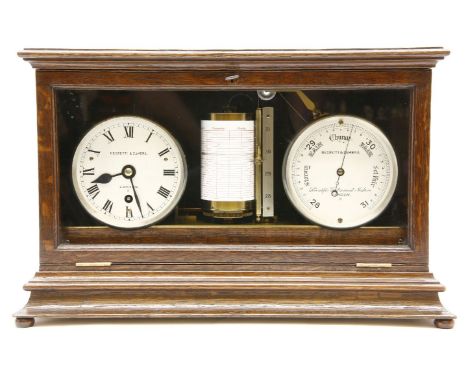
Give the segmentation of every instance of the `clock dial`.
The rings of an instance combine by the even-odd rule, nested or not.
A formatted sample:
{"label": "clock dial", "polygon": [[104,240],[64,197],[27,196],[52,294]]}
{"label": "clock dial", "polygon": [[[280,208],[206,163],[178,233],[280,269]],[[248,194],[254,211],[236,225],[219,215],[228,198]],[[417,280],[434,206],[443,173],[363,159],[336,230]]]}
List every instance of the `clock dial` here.
{"label": "clock dial", "polygon": [[164,128],[149,120],[134,116],[122,116],[109,119],[94,126],[83,138],[75,151],[72,168],[72,176],[74,188],[81,203],[88,213],[101,222],[119,228],[135,228],[147,226],[161,220],[175,207],[181,196],[185,187],[187,176],[185,157],[178,143]]}
{"label": "clock dial", "polygon": [[396,186],[398,171],[396,156],[391,144],[382,132],[376,126],[361,118],[344,115],[323,118],[311,124],[298,134],[288,148],[283,164],[283,182],[288,196],[292,203],[301,214],[312,222],[332,228],[349,228],[363,225],[378,216],[390,202]]}

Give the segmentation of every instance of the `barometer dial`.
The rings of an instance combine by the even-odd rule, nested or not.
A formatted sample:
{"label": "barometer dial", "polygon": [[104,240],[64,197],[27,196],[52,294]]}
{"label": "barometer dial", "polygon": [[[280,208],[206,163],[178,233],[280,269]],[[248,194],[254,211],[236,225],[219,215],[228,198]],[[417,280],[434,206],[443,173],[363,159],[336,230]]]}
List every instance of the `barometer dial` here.
{"label": "barometer dial", "polygon": [[283,181],[286,192],[293,205],[305,218],[320,225],[332,228],[350,228],[363,225],[377,217],[388,205],[394,193],[397,181],[398,171],[396,156],[391,144],[379,128],[364,119],[346,115],[325,117],[311,124],[299,133],[291,143],[286,153],[283,164]]}
{"label": "barometer dial", "polygon": [[74,188],[81,203],[88,213],[98,220],[108,225],[120,228],[137,228],[147,226],[164,218],[177,204],[185,187],[187,176],[185,157],[178,143],[166,129],[151,121],[137,116],[122,116],[109,119],[94,126],[83,138],[75,151],[72,168],[72,176]]}

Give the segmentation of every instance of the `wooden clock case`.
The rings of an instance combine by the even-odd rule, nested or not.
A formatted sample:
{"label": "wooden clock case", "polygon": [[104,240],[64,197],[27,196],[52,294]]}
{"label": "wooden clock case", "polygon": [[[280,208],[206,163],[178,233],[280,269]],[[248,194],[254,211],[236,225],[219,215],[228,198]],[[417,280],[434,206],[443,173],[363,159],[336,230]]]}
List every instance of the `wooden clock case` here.
{"label": "wooden clock case", "polygon": [[[445,288],[428,272],[429,123],[430,119],[431,68],[449,52],[440,48],[419,49],[264,51],[164,51],[27,49],[18,54],[36,69],[40,210],[40,270],[24,288],[31,293],[29,303],[15,315],[18,327],[33,326],[35,317],[74,318],[161,318],[224,317],[432,319],[438,328],[451,328],[455,317],[441,306],[438,295]],[[70,226],[63,220],[62,210],[65,203],[60,163],[61,127],[58,112],[58,94],[63,90],[156,91],[216,91],[271,89],[288,91],[295,88],[364,90],[369,89],[398,89],[408,93],[408,132],[400,138],[406,143],[406,172],[400,175],[405,180],[406,222],[398,226],[363,227],[349,230],[335,231],[305,224],[171,225],[165,224],[129,232],[102,226]]]}

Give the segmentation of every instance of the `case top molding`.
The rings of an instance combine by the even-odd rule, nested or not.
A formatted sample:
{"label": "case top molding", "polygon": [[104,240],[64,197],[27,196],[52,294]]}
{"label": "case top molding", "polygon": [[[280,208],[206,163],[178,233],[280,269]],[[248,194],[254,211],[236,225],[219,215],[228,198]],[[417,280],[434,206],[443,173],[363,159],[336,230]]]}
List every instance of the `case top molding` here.
{"label": "case top molding", "polygon": [[304,69],[351,70],[380,69],[418,69],[434,67],[438,61],[449,55],[449,51],[439,47],[428,48],[370,49],[316,50],[111,50],[25,49],[17,54],[37,69],[62,70],[90,70],[94,69],[123,70],[236,70],[285,70]]}

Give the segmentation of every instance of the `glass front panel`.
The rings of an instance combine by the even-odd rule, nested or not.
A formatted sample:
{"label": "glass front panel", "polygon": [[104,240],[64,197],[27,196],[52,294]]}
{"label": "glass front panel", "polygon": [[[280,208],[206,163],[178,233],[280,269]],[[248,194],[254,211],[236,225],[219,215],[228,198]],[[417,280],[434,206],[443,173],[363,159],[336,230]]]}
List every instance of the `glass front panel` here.
{"label": "glass front panel", "polygon": [[[295,90],[259,93],[250,90],[213,91],[75,90],[56,90],[57,118],[60,168],[61,222],[63,242],[87,243],[82,230],[104,227],[103,243],[120,242],[122,237],[133,238],[143,237],[149,243],[194,242],[188,236],[195,235],[200,243],[210,242],[213,228],[237,233],[232,242],[255,243],[255,231],[265,243],[358,244],[360,240],[368,244],[404,244],[407,240],[408,210],[408,173],[410,117],[410,93],[407,89],[337,90]],[[179,145],[188,165],[184,174],[180,160],[175,157],[164,162],[163,146],[142,152],[143,143],[150,144],[158,132],[150,125],[138,130],[138,126],[130,127],[136,120],[124,121],[119,131],[110,127],[94,130],[100,137],[90,137],[88,133],[104,121],[121,116],[144,118],[164,128],[176,143],[163,135],[157,145],[167,143],[172,154]],[[119,215],[123,223],[147,216],[157,216],[157,208],[168,210],[163,219],[151,224],[151,218],[145,220],[144,228],[133,227],[115,228],[116,224],[103,223],[99,216]],[[152,164],[141,159],[131,161],[130,152],[160,159],[162,175],[147,187],[154,187],[153,191],[144,190],[143,183],[150,182],[151,175],[139,179]],[[390,184],[391,161],[387,150],[395,152],[397,170],[393,172],[396,184],[390,195],[384,195]],[[271,137],[259,124],[261,115],[264,124],[267,117],[261,108],[271,108],[273,119]],[[357,210],[357,205],[365,211],[387,199],[376,217]],[[78,162],[78,175],[71,173],[74,154],[84,138]],[[283,167],[286,155],[290,156],[290,183],[288,192]],[[315,122],[337,116],[308,134],[301,134]],[[366,122],[378,128],[390,144],[390,149],[382,147],[383,141]],[[172,207],[170,200],[186,179],[186,187]],[[76,187],[81,187],[83,196],[89,200],[91,207],[85,208],[77,193]],[[257,174],[269,166],[274,183]],[[185,228],[193,231],[168,230],[169,236],[161,234],[166,227]],[[274,206],[272,214],[257,208],[259,204]],[[161,183],[174,176],[174,170],[182,179],[178,182]],[[269,164],[265,156],[271,148],[274,160]],[[347,221],[357,222],[356,228],[342,227]],[[108,142],[106,149],[115,145],[115,150],[103,153],[104,142]],[[107,195],[110,186],[123,188]],[[131,139],[142,141],[132,149]],[[96,216],[91,209],[92,205],[101,210]],[[113,159],[103,159],[112,151]],[[382,232],[388,237],[384,240],[378,237]],[[96,166],[89,164],[90,158],[95,160]],[[110,130],[112,137],[103,137]],[[265,195],[271,190],[271,200]],[[73,176],[78,178],[74,186]],[[151,197],[146,193],[155,191]]]}

